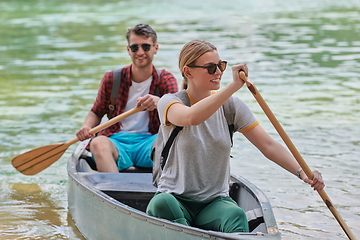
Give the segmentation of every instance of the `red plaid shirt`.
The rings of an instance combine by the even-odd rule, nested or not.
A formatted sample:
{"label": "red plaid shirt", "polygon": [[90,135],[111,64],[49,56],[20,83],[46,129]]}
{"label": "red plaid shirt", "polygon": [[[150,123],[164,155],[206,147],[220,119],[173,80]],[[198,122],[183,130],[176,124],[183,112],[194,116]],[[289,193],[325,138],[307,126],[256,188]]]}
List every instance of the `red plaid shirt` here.
{"label": "red plaid shirt", "polygon": [[[101,82],[97,97],[91,110],[93,112],[99,117],[102,118],[108,112],[109,108],[108,108],[111,103],[110,97],[112,89],[113,77],[113,71],[111,71],[106,73]],[[176,93],[178,90],[178,86],[177,81],[173,75],[165,70],[161,70],[160,80],[153,65],[153,71],[152,75],[153,79],[151,83],[150,88],[149,94],[155,95],[155,90],[157,87],[161,96],[167,93]],[[129,89],[132,83],[131,80],[131,65],[123,67],[121,74],[121,82],[118,95],[115,106],[115,110],[110,118],[112,118],[124,112],[128,99],[128,95]],[[155,110],[149,112],[149,133],[156,134],[158,130],[160,123],[158,115],[156,108]],[[120,123],[117,123],[99,132],[97,135],[102,135],[109,136],[113,134],[121,131],[121,127]]]}

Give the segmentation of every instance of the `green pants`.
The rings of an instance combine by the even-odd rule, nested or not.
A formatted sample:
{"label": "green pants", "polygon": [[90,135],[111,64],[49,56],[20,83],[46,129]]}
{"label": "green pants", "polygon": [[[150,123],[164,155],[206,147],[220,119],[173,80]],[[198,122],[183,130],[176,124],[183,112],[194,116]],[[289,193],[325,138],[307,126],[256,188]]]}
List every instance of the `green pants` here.
{"label": "green pants", "polygon": [[240,208],[234,200],[229,197],[218,197],[209,201],[197,201],[166,193],[157,192],[149,203],[146,211],[149,215],[169,220],[174,222],[183,224],[188,226],[192,226],[207,230],[211,230],[230,233],[233,232],[249,232],[248,224],[245,212]]}

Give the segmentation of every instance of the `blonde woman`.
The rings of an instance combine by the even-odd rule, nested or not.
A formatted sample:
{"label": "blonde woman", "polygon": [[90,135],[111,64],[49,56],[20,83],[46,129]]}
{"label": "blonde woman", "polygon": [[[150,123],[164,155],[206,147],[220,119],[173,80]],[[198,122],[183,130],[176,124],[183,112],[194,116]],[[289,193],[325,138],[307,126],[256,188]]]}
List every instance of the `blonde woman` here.
{"label": "blonde woman", "polygon": [[[177,93],[164,95],[158,102],[158,110],[161,122],[155,156],[155,163],[159,157],[158,149],[163,148],[173,129],[177,126],[183,126],[172,145],[166,162],[157,182],[157,192],[148,205],[147,213],[153,216],[204,229],[225,232],[248,232],[249,229],[245,213],[229,196],[230,162],[230,154],[231,144],[227,119],[232,119],[236,131],[240,132],[269,159],[300,178],[317,190],[322,190],[325,186],[320,172],[315,170],[313,180],[308,179],[292,155],[279,143],[270,137],[267,133],[259,124],[245,103],[232,95],[243,86],[244,82],[239,77],[239,72],[244,71],[248,76],[248,69],[245,63],[232,66],[233,80],[230,84],[218,91],[223,73],[227,65],[226,61],[221,60],[215,46],[207,41],[195,40],[186,44],[182,49],[179,56],[179,68],[184,78],[183,90]],[[224,111],[223,106],[226,101],[230,101],[232,111]],[[159,165],[154,165],[155,169]]]}

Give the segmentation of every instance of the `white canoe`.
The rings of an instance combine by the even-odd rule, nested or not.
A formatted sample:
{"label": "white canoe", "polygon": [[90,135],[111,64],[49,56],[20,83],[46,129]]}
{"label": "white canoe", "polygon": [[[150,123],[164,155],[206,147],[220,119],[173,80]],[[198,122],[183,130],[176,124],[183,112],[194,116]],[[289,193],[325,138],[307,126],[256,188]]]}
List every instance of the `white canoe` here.
{"label": "white canoe", "polygon": [[150,216],[145,213],[146,206],[156,191],[152,184],[152,176],[150,172],[137,169],[133,171],[116,173],[100,173],[91,169],[84,155],[86,142],[81,142],[70,158],[67,167],[69,179],[68,184],[68,203],[71,216],[75,224],[86,239],[93,240],[149,240],[222,239],[249,239],[265,239],[276,240],[281,238],[269,200],[260,189],[243,177],[232,175],[230,185],[230,195],[247,214],[251,232],[245,233],[226,233],[204,230],[198,228],[186,226]]}

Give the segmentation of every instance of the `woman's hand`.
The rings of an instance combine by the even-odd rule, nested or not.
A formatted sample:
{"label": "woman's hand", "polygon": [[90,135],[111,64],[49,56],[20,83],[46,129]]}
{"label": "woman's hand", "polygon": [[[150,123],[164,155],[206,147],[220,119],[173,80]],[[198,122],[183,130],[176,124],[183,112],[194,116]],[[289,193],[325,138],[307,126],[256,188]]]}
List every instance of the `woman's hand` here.
{"label": "woman's hand", "polygon": [[242,70],[245,74],[247,78],[248,76],[248,68],[246,64],[244,63],[240,63],[242,64],[234,65],[232,66],[233,82],[240,85],[239,88],[241,88],[243,86],[244,82],[245,81],[241,79],[239,75],[239,74]]}
{"label": "woman's hand", "polygon": [[314,175],[312,180],[308,178],[304,172],[303,170],[300,174],[301,179],[306,183],[310,184],[313,189],[317,191],[322,191],[325,186],[325,185],[324,181],[320,172],[314,169],[313,174]]}

